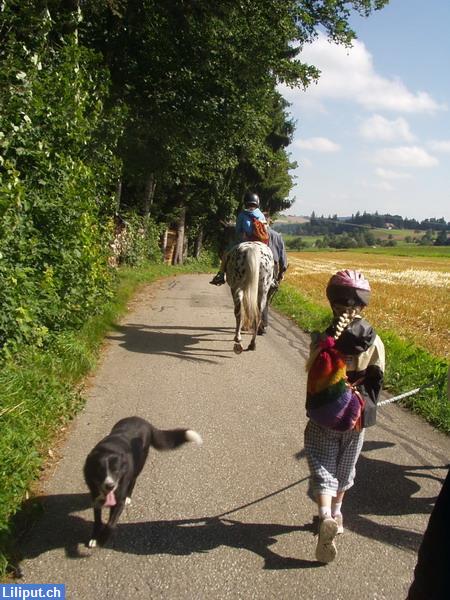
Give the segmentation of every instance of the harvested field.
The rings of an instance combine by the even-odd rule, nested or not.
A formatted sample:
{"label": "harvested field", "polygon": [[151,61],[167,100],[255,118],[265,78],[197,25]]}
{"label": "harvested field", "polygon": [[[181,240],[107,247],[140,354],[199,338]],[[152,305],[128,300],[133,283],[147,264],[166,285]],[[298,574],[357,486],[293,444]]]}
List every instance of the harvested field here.
{"label": "harvested field", "polygon": [[449,360],[450,356],[450,261],[446,258],[435,258],[377,255],[337,252],[288,253],[290,266],[286,275],[286,282],[294,286],[309,299],[324,306],[328,305],[325,294],[325,287],[330,276],[338,270],[348,268],[361,270],[369,280],[372,288],[372,301],[365,314],[375,328],[393,331],[402,338],[413,342],[436,356]]}

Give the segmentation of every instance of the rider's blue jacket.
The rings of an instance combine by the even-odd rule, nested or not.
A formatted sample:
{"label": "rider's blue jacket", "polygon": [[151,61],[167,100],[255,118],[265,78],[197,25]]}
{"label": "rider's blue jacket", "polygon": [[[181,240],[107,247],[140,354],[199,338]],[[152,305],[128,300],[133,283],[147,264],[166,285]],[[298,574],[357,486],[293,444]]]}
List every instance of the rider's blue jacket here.
{"label": "rider's blue jacket", "polygon": [[251,236],[253,232],[253,219],[256,218],[263,223],[267,222],[265,217],[259,208],[252,209],[254,210],[245,209],[240,212],[237,218],[236,225],[236,241],[240,242],[248,240],[247,236]]}

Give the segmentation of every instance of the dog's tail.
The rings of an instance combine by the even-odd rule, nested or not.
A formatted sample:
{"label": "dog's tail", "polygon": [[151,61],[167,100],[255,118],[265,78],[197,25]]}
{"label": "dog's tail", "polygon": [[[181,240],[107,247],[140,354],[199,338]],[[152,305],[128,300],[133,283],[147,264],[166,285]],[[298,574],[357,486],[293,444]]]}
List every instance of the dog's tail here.
{"label": "dog's tail", "polygon": [[161,430],[153,427],[151,438],[151,445],[158,450],[169,450],[174,449],[188,442],[193,442],[198,445],[202,445],[203,441],[199,433],[190,429],[183,429]]}

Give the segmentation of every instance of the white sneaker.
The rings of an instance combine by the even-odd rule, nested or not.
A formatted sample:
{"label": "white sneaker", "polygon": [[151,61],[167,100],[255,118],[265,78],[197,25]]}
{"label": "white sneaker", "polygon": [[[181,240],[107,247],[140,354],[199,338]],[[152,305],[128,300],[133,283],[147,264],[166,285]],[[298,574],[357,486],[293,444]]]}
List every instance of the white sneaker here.
{"label": "white sneaker", "polygon": [[334,539],[338,531],[338,525],[334,518],[328,517],[321,520],[319,526],[318,540],[315,555],[318,562],[325,563],[329,563],[333,561],[338,553],[334,541]]}
{"label": "white sneaker", "polygon": [[337,532],[338,535],[344,533],[343,522],[343,518],[342,514],[338,514],[334,516],[333,517],[336,522],[338,527]]}

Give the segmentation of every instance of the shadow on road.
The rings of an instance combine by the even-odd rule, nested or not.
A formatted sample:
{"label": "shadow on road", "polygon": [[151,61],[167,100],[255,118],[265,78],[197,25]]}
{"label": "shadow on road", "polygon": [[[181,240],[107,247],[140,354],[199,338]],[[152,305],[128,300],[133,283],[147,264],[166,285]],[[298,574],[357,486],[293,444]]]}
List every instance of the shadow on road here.
{"label": "shadow on road", "polygon": [[[315,531],[315,522],[297,526],[271,523],[247,523],[232,519],[230,515],[250,506],[259,503],[307,480],[303,478],[255,500],[213,516],[196,519],[126,523],[126,513],[109,544],[115,551],[140,555],[162,554],[175,555],[187,555],[207,552],[221,546],[249,550],[264,559],[264,569],[300,569],[321,566],[316,561],[280,556],[270,548],[277,542],[278,536],[299,531]],[[396,446],[392,442],[365,442],[357,467],[356,485],[348,493],[345,500],[345,528],[358,534],[390,545],[416,551],[422,539],[422,532],[376,522],[376,516],[430,514],[436,498],[419,496],[422,487],[410,477],[443,481],[428,471],[448,466],[419,466],[401,465],[367,456],[370,452]],[[21,549],[22,558],[34,558],[55,548],[64,548],[67,557],[77,559],[88,557],[93,553],[84,546],[90,536],[92,524],[92,513],[88,512],[85,519],[73,514],[91,507],[89,494],[62,494],[37,498],[28,502],[40,505],[46,517],[36,523]],[[300,460],[304,455],[302,450],[296,455]]]}
{"label": "shadow on road", "polygon": [[[231,358],[232,348],[218,352],[217,347],[197,346],[202,342],[224,342],[224,339],[212,339],[210,334],[229,333],[231,338],[234,328],[199,328],[195,327],[171,326],[150,327],[142,324],[130,324],[125,326],[116,326],[117,335],[108,335],[107,339],[119,341],[120,346],[131,352],[172,356],[194,361],[216,364],[219,362],[209,357],[220,358]],[[189,332],[180,334],[180,330]]]}
{"label": "shadow on road", "polygon": [[[422,532],[411,530],[376,522],[372,516],[384,516],[430,514],[437,496],[426,497],[418,495],[422,489],[420,485],[409,477],[431,479],[442,483],[443,480],[428,472],[436,469],[446,469],[448,465],[438,466],[421,466],[401,465],[384,460],[368,457],[366,453],[386,448],[395,447],[395,443],[369,441],[364,443],[363,450],[357,464],[355,484],[347,493],[344,502],[343,509],[346,528],[360,535],[397,547],[417,551],[422,539]],[[303,449],[296,456],[299,460],[304,457]],[[310,489],[308,495],[312,498],[312,493]]]}
{"label": "shadow on road", "polygon": [[223,518],[169,521],[160,521],[129,524],[119,524],[118,530],[112,544],[115,551],[144,555],[157,554],[188,555],[195,553],[204,553],[223,546],[239,549],[245,549],[258,555],[264,559],[264,569],[316,568],[321,565],[315,561],[281,556],[271,550],[270,546],[276,544],[278,536],[298,531],[312,531],[312,524],[301,525],[297,526],[267,523],[245,523],[235,520]]}
{"label": "shadow on road", "polygon": [[[141,555],[163,554],[174,555],[189,555],[195,553],[204,553],[222,546],[240,549],[246,549],[264,558],[264,569],[282,569],[315,568],[321,565],[315,561],[281,556],[270,549],[277,541],[277,536],[298,531],[315,531],[313,523],[298,526],[267,523],[245,523],[225,517],[225,516],[262,501],[303,482],[302,479],[265,496],[216,516],[193,519],[184,519],[168,521],[154,521],[131,523],[120,522],[108,546],[118,552]],[[71,513],[90,508],[90,498],[88,494],[62,494],[37,498],[29,502],[41,505],[46,518],[39,521],[28,535],[21,549],[21,560],[28,558],[35,558],[53,549],[64,548],[67,558],[82,559],[91,556],[92,552],[85,545],[91,534],[92,516],[89,512],[89,521]],[[93,552],[102,552],[98,549]]]}

